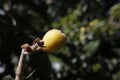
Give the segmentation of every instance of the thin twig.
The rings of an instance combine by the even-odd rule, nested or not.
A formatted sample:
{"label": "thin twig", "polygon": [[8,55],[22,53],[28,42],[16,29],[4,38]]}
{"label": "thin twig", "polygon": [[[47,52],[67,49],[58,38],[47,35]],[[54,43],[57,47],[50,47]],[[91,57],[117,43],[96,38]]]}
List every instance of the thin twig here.
{"label": "thin twig", "polygon": [[22,76],[23,72],[24,64],[26,56],[27,55],[28,55],[35,52],[40,51],[41,51],[44,44],[44,42],[38,38],[33,41],[33,45],[31,47],[29,44],[25,44],[21,46],[22,49],[21,54],[18,65],[16,71],[16,75],[15,80],[22,80]]}
{"label": "thin twig", "polygon": [[15,80],[22,80],[23,69],[25,60],[26,54],[27,53],[29,52],[26,52],[23,48],[21,54],[19,61],[18,66],[16,70],[16,76]]}
{"label": "thin twig", "polygon": [[27,77],[26,76],[24,80],[29,80],[35,72],[36,70],[37,69],[33,70]]}

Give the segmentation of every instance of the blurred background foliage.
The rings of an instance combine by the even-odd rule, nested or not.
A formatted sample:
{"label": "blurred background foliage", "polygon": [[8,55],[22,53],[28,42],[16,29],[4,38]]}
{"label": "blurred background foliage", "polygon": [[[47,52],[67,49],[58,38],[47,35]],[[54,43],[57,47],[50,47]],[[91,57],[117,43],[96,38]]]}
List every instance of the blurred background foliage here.
{"label": "blurred background foliage", "polygon": [[50,29],[54,28],[62,30],[67,36],[67,42],[64,48],[59,51],[55,53],[45,53],[41,52],[33,55],[27,56],[25,65],[24,74],[24,78],[30,74],[31,72],[35,70],[30,80],[119,80],[120,78],[120,4],[120,0],[0,0],[0,80],[14,80],[16,67],[19,59],[21,49],[20,46],[25,43],[32,44],[32,41],[39,36],[42,40],[42,36]]}

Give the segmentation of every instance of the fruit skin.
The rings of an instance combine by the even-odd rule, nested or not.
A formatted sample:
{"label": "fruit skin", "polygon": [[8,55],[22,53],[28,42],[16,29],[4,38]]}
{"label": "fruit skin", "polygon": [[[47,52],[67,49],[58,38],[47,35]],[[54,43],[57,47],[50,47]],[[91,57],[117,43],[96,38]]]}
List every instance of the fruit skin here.
{"label": "fruit skin", "polygon": [[44,46],[46,47],[43,47],[43,51],[51,52],[55,52],[62,48],[65,44],[67,39],[66,40],[66,35],[59,30],[55,29],[52,29],[48,31],[44,36],[42,40],[44,41]]}

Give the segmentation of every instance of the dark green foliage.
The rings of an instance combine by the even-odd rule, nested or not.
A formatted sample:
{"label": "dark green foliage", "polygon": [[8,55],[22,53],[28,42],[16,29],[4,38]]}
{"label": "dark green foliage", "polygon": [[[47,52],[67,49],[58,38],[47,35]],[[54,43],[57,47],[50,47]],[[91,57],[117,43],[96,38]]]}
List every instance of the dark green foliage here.
{"label": "dark green foliage", "polygon": [[24,72],[24,79],[31,73],[35,70],[35,71],[32,75],[31,79],[34,80],[119,80],[120,78],[120,20],[119,16],[120,8],[119,0],[0,0],[0,79],[7,80],[8,78],[11,80],[15,77],[15,70],[17,65],[21,50],[20,46],[25,43],[27,43],[31,45],[33,40],[38,37],[42,38],[45,33],[50,29],[55,28],[60,29],[66,33],[67,37],[67,42],[64,48],[59,51],[55,53],[47,53],[41,52],[33,55],[27,56]]}

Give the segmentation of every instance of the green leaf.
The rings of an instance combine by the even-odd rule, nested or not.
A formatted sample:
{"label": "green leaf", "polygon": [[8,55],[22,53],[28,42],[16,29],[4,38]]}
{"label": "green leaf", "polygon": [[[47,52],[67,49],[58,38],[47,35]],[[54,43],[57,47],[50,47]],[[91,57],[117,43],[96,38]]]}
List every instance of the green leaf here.
{"label": "green leaf", "polygon": [[92,41],[87,44],[84,46],[84,50],[86,51],[86,55],[89,56],[91,56],[96,50],[98,46],[100,41],[98,40],[94,41]]}

